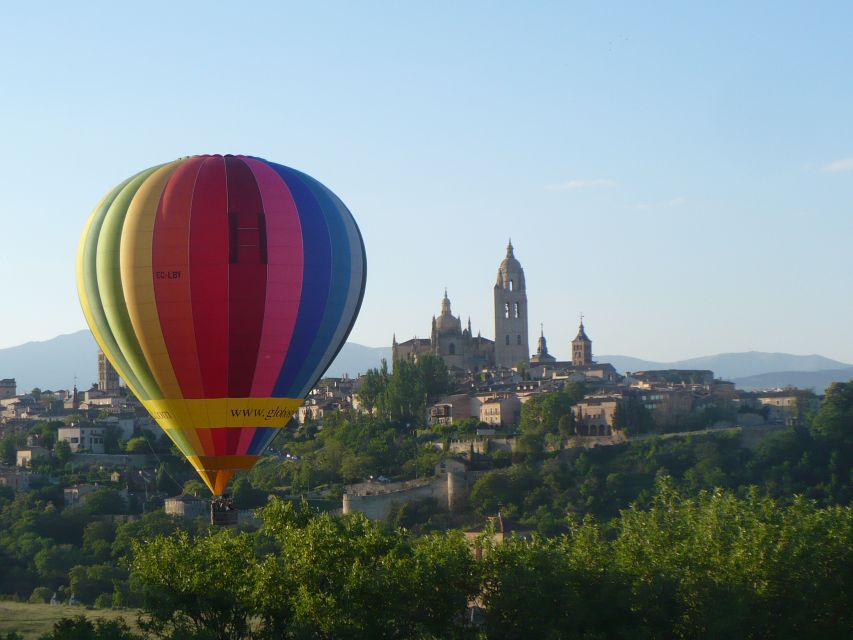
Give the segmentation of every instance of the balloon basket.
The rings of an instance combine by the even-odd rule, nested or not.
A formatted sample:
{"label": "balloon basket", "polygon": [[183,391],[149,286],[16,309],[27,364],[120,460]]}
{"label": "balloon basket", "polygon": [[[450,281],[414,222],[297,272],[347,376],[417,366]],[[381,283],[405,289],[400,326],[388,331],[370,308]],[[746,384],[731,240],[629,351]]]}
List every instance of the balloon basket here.
{"label": "balloon basket", "polygon": [[211,502],[211,525],[218,526],[236,526],[238,523],[238,512],[234,505],[233,500],[226,494],[221,496],[214,496]]}

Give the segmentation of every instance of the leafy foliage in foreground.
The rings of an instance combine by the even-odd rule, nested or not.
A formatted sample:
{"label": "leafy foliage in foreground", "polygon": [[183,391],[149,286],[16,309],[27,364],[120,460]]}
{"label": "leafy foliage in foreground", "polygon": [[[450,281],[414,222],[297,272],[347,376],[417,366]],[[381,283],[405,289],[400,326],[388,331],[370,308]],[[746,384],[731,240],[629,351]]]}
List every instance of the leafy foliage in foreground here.
{"label": "leafy foliage in foreground", "polygon": [[458,532],[413,538],[401,530],[389,531],[359,515],[340,518],[294,510],[292,503],[276,501],[264,510],[264,527],[258,535],[220,531],[192,539],[182,533],[135,545],[131,577],[143,587],[143,606],[148,618],[141,626],[158,637],[179,638],[452,638],[465,636],[468,630],[461,620],[469,598],[478,592],[474,561],[463,536]]}
{"label": "leafy foliage in foreground", "polygon": [[[136,545],[130,576],[143,590],[144,629],[156,637],[173,639],[366,638],[675,638],[733,637],[744,638],[844,638],[853,630],[853,615],[847,602],[853,586],[853,509],[837,506],[821,508],[802,496],[785,505],[754,490],[742,498],[726,490],[705,491],[692,498],[678,493],[669,477],[661,476],[648,508],[631,507],[604,528],[591,517],[570,521],[568,534],[553,538],[512,539],[496,545],[487,533],[480,539],[484,559],[475,560],[468,542],[457,532],[416,537],[403,530],[389,530],[358,515],[341,517],[315,514],[275,500],[263,512],[264,526],[255,534],[219,531],[194,538],[180,532]],[[481,626],[469,623],[465,608],[476,599],[483,605]]]}

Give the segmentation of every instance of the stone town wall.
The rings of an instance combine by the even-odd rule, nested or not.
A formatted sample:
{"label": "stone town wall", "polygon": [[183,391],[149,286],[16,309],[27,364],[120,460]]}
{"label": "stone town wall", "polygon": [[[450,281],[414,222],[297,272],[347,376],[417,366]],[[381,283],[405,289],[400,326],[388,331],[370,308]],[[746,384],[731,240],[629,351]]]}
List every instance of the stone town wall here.
{"label": "stone town wall", "polygon": [[154,464],[154,457],[144,454],[84,454],[76,453],[71,455],[70,460],[72,464],[88,465],[93,464],[114,467],[125,467],[133,469],[138,469],[150,467]]}

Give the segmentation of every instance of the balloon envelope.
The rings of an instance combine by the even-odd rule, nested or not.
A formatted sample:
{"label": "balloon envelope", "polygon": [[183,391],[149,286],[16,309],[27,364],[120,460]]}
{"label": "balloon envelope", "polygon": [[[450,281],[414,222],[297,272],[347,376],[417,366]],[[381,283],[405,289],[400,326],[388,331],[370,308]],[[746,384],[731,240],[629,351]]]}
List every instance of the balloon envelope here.
{"label": "balloon envelope", "polygon": [[87,221],[78,250],[77,279],[82,308],[97,342],[130,388],[199,473],[214,494],[221,494],[234,471],[251,468],[281,427],[285,426],[345,342],[361,306],[367,266],[362,238],[352,215],[333,193],[311,177],[290,168],[255,157],[210,155],[187,157],[142,171],[118,185],[101,200]]}

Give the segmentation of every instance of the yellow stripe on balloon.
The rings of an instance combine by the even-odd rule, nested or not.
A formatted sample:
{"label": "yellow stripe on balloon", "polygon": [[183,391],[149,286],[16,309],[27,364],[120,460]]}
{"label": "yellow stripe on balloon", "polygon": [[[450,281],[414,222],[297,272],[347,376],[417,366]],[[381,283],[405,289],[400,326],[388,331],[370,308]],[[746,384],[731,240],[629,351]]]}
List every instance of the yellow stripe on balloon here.
{"label": "yellow stripe on balloon", "polygon": [[296,412],[302,403],[302,399],[286,398],[239,398],[185,399],[168,399],[146,400],[142,401],[145,407],[163,429],[209,428],[230,427],[284,427]]}
{"label": "yellow stripe on balloon", "polygon": [[91,241],[89,237],[93,222],[100,209],[113,192],[110,192],[102,198],[88,218],[79,242],[76,263],[76,277],[78,296],[84,316],[96,342],[109,361],[121,376],[125,384],[137,397],[141,397],[140,390],[134,385],[130,376],[126,376],[123,366],[114,360],[112,352],[98,327],[90,305],[90,296],[98,296],[97,291],[89,291],[86,287],[84,272],[86,268],[84,250],[87,241]]}
{"label": "yellow stripe on balloon", "polygon": [[164,397],[169,398],[179,398],[183,395],[173,369],[162,331],[156,305],[152,269],[152,251],[155,219],[163,190],[172,174],[182,161],[178,160],[165,165],[150,175],[138,189],[128,208],[122,231],[120,247],[120,265],[122,285],[128,313],[143,356]]}

